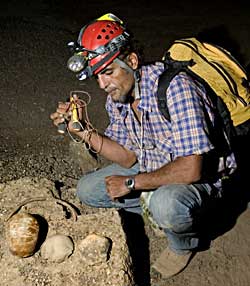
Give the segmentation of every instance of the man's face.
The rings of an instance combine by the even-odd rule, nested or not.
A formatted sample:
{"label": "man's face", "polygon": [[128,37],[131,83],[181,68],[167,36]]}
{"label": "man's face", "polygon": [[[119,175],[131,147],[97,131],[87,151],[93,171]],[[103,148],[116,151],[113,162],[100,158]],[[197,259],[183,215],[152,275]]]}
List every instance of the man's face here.
{"label": "man's face", "polygon": [[115,102],[127,103],[132,95],[132,93],[134,85],[134,79],[133,74],[128,71],[125,69],[119,66],[119,64],[115,62],[114,62],[109,65],[101,72],[96,76],[99,87],[104,90],[107,94],[111,96],[112,100]]}

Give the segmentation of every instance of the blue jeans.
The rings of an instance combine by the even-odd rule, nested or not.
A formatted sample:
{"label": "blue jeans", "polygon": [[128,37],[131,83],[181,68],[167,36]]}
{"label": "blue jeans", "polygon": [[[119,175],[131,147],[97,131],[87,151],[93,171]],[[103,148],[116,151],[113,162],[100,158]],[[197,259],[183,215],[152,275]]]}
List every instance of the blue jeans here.
{"label": "blue jeans", "polygon": [[[210,186],[206,184],[182,185],[184,184],[174,184],[162,186],[154,191],[149,204],[149,210],[154,220],[165,232],[168,238],[170,248],[177,253],[183,253],[198,247],[200,238],[198,233],[196,227],[202,215],[206,210],[210,202],[214,201],[213,199],[220,196],[220,193]],[[79,181],[77,187],[77,194],[81,202],[93,207],[104,208],[122,208],[128,211],[141,214],[142,210],[140,204],[140,198],[141,192],[137,190],[122,198],[118,201],[112,201],[106,192],[105,177],[112,175],[136,175],[139,171],[138,163],[129,169],[123,168],[116,164],[112,164],[104,168],[84,176]]]}

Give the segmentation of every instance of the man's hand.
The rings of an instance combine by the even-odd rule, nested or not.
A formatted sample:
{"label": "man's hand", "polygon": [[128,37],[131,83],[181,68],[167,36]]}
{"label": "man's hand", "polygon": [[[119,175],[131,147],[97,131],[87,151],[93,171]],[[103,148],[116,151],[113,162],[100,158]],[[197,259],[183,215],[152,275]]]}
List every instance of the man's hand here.
{"label": "man's hand", "polygon": [[125,185],[125,181],[128,177],[127,176],[123,176],[113,175],[114,176],[109,176],[105,178],[106,185],[107,191],[111,199],[114,200],[118,198],[122,197],[130,193],[131,192]]}
{"label": "man's hand", "polygon": [[[72,121],[72,103],[70,102],[59,102],[55,113],[53,113],[50,115],[50,119],[52,120],[54,125],[58,127],[58,125],[62,123],[66,123],[70,132],[77,134],[78,130],[75,129],[73,123],[74,125],[74,121]],[[79,120],[81,120],[83,111],[82,108],[78,102],[77,103],[78,97],[75,95],[73,95],[74,100],[75,100],[74,104],[76,105],[77,109],[77,115],[79,118]]]}
{"label": "man's hand", "polygon": [[61,123],[63,123],[67,120],[69,120],[71,115],[69,110],[70,104],[70,102],[59,102],[57,107],[56,112],[55,112],[50,115],[50,119],[52,120],[54,125],[57,126]]}

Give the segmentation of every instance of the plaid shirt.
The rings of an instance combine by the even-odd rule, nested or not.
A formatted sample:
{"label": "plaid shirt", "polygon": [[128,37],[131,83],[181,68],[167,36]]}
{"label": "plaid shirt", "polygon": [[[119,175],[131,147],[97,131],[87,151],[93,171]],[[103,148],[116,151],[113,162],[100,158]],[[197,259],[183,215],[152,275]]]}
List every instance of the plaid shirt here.
{"label": "plaid shirt", "polygon": [[[203,86],[189,77],[186,73],[181,73],[174,77],[167,90],[167,99],[171,122],[165,119],[158,109],[156,95],[158,84],[158,77],[162,73],[164,68],[162,63],[156,63],[153,65],[142,66],[141,73],[140,92],[141,98],[137,109],[141,112],[141,125],[136,118],[129,104],[114,103],[110,97],[107,98],[106,107],[110,119],[110,123],[104,134],[126,148],[135,152],[141,168],[141,172],[149,172],[157,169],[173,160],[179,157],[195,154],[202,154],[207,153],[215,148],[209,135],[209,126],[214,125],[214,107],[207,96]],[[220,158],[218,165],[218,172],[222,172],[226,168],[232,171],[236,168],[234,154],[230,154],[227,158]]]}

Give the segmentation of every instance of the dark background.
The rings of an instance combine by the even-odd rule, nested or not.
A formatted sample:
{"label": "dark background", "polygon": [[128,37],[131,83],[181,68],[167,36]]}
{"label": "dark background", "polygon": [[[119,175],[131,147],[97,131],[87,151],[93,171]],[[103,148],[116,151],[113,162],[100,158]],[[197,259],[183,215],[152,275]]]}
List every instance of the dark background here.
{"label": "dark background", "polygon": [[[79,82],[75,77],[65,66],[70,55],[67,45],[69,41],[76,40],[81,27],[90,21],[106,13],[111,12],[115,14],[124,21],[143,46],[146,60],[150,61],[160,59],[165,51],[175,39],[186,37],[199,36],[206,40],[220,45],[232,52],[235,57],[246,67],[250,61],[250,54],[249,45],[250,41],[249,24],[250,20],[248,5],[240,1],[229,2],[220,0],[203,2],[193,1],[165,1],[153,0],[119,1],[111,0],[107,1],[65,0],[22,0],[2,0],[0,4],[0,77],[1,81],[0,88],[0,182],[29,175],[36,176],[46,176],[54,179],[60,177],[59,173],[72,173],[74,168],[67,157],[69,138],[58,134],[49,117],[51,113],[55,111],[58,101],[65,101],[71,90],[83,90],[90,93],[91,99],[88,110],[90,120],[97,129],[102,132],[108,124],[108,119],[104,108],[105,96],[98,88],[94,80]],[[80,174],[78,173],[72,176],[78,178]]]}
{"label": "dark background", "polygon": [[56,134],[49,119],[49,114],[54,111],[58,101],[67,98],[70,91],[76,89],[86,90],[91,93],[92,100],[89,109],[91,119],[94,125],[102,130],[107,124],[106,114],[103,109],[104,99],[94,82],[80,84],[66,68],[66,63],[70,54],[66,46],[67,42],[75,40],[81,27],[89,21],[108,12],[114,13],[124,21],[143,45],[147,61],[159,59],[173,40],[178,38],[194,36],[200,33],[207,39],[215,42],[230,50],[245,66],[250,62],[250,55],[249,46],[250,40],[249,25],[250,19],[247,4],[243,4],[243,1],[209,1],[205,2],[189,1],[141,1],[97,1],[73,0],[69,1],[49,0],[23,1],[11,0],[0,2],[0,33],[1,37],[0,46],[0,76],[1,80],[0,91],[1,100],[0,111],[0,139],[2,143],[0,152],[13,146],[41,145],[55,139]]}

